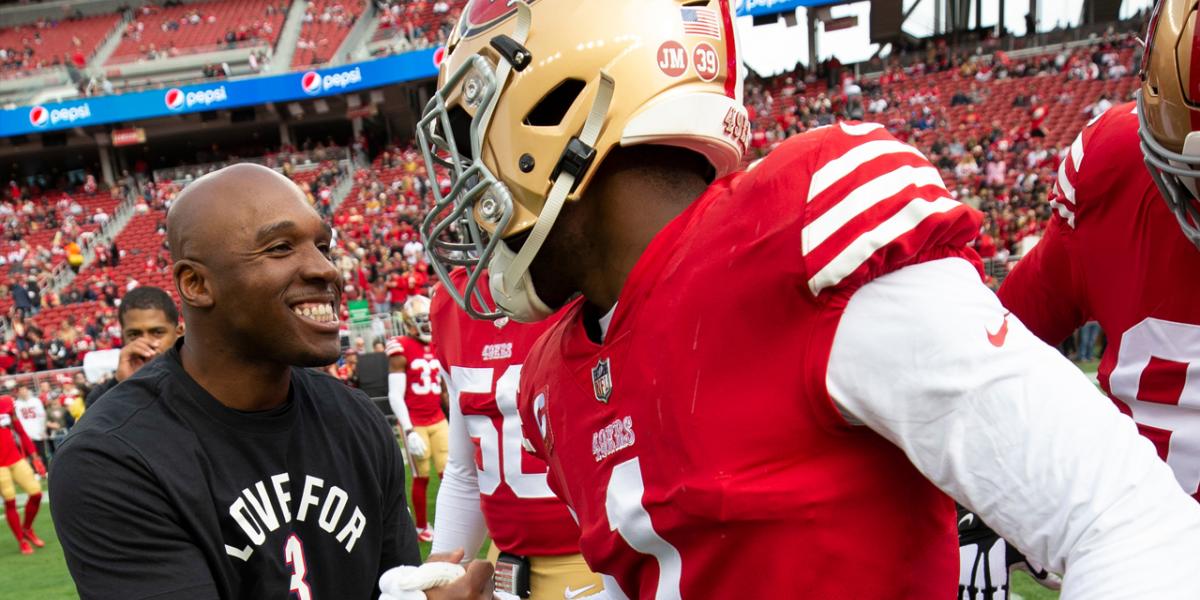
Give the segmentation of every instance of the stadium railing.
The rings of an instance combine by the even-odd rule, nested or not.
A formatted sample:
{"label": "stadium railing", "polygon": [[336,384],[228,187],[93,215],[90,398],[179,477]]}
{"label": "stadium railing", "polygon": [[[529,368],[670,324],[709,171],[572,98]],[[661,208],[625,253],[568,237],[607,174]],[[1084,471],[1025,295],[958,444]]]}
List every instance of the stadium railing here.
{"label": "stadium railing", "polygon": [[[152,59],[139,54],[129,54],[122,56],[116,56],[108,60],[103,66],[107,69],[129,64],[169,60],[175,58],[220,52],[229,50],[250,48],[259,49],[269,49],[272,45],[262,40],[246,40],[238,42],[195,46],[176,49],[176,54]],[[211,60],[207,62],[221,62]]]}
{"label": "stadium railing", "polygon": [[373,313],[367,319],[350,322],[348,328],[344,332],[341,342],[343,350],[356,347],[358,339],[362,339],[364,351],[370,353],[376,343],[382,343],[386,345],[388,339],[406,333],[401,317],[399,312]]}
{"label": "stadium railing", "polygon": [[43,382],[49,382],[53,388],[58,388],[68,382],[73,382],[76,374],[83,372],[83,366],[58,369],[9,375],[2,375],[5,381],[12,380],[18,385],[25,385],[36,392]]}
{"label": "stadium railing", "polygon": [[326,148],[324,158],[318,158],[315,151],[285,153],[256,157],[231,159],[229,160],[160,169],[153,171],[152,176],[156,182],[171,181],[185,185],[199,176],[236,163],[254,163],[278,169],[285,163],[290,162],[299,173],[320,168],[323,162],[331,162],[346,163],[348,174],[352,161],[351,151],[347,148]]}

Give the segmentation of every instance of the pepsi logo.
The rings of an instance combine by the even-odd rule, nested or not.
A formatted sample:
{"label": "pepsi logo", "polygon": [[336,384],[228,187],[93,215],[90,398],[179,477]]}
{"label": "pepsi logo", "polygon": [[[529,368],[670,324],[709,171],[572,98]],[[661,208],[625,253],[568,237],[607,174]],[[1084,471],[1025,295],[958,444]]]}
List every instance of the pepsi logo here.
{"label": "pepsi logo", "polygon": [[435,51],[433,55],[433,62],[435,67],[440,67],[445,58],[446,54],[446,50],[445,46],[439,46]]}
{"label": "pepsi logo", "polygon": [[38,128],[49,126],[56,126],[62,123],[72,124],[78,121],[92,118],[90,106],[87,102],[80,104],[61,108],[49,109],[40,105],[30,108],[29,119],[31,125]]}
{"label": "pepsi logo", "polygon": [[[515,4],[517,0],[471,0],[470,5],[464,10],[463,27],[463,37],[471,37],[494,27],[516,12]],[[534,0],[527,0],[531,5]]]}
{"label": "pepsi logo", "polygon": [[43,127],[49,122],[49,111],[42,106],[36,106],[31,109],[29,116],[30,123],[35,127]]}
{"label": "pepsi logo", "polygon": [[168,90],[165,96],[165,103],[167,108],[171,110],[178,110],[182,108],[185,102],[185,95],[179,88],[173,88]]}
{"label": "pepsi logo", "polygon": [[307,71],[302,77],[302,88],[304,92],[310,95],[320,93],[322,86],[322,80],[320,75],[315,71]]}

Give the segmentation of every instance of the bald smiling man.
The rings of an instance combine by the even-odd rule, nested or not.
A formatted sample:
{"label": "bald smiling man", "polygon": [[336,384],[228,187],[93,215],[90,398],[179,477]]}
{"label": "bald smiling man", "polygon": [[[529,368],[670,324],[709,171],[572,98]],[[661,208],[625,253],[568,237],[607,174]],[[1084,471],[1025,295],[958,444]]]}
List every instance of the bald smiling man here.
{"label": "bald smiling man", "polygon": [[265,167],[241,163],[204,176],[186,188],[168,214],[168,235],[187,334],[171,349],[113,389],[81,421],[55,456],[51,480],[52,512],[72,575],[82,598],[373,599],[379,575],[390,567],[420,562],[414,527],[406,508],[403,463],[391,430],[364,394],[305,368],[327,365],[337,360],[341,280],[327,256],[332,233],[291,181]]}

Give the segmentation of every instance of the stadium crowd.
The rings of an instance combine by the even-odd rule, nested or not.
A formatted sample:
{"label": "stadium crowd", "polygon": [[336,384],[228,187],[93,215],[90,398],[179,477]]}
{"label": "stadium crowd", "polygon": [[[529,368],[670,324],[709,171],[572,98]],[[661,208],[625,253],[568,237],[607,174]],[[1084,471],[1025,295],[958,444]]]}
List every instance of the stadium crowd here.
{"label": "stadium crowd", "polygon": [[[954,196],[986,213],[977,248],[998,283],[1027,238],[1039,236],[1050,216],[1047,195],[1071,140],[1086,120],[1128,97],[1135,85],[1136,48],[1132,36],[1110,36],[1096,43],[1018,58],[1001,53],[956,53],[937,43],[924,50],[927,60],[914,61],[905,53],[866,65],[874,74],[860,78],[834,61],[768,78],[752,76],[746,84],[746,101],[753,123],[751,158],[761,157],[790,135],[845,119],[876,121],[925,152],[940,170]],[[11,273],[1,291],[7,335],[0,346],[0,372],[20,375],[79,366],[88,352],[120,347],[122,339],[115,311],[124,293],[170,271],[164,236],[166,211],[184,185],[199,176],[240,159],[228,155],[224,160],[158,172],[159,179],[126,180],[122,187],[100,192],[92,176],[64,192],[46,192],[11,181],[0,208],[6,250],[0,257]],[[432,281],[416,228],[432,203],[431,186],[446,184],[431,179],[412,144],[396,143],[382,150],[364,167],[365,140],[353,144],[361,165],[350,175],[337,159],[345,150],[324,144],[281,148],[260,160],[297,180],[314,206],[333,223],[338,241],[330,256],[345,280],[343,323],[349,322],[348,304],[365,301],[370,313],[388,315],[413,294],[426,294]],[[47,276],[56,261],[72,252],[70,244],[86,244],[95,228],[112,216],[100,209],[84,210],[72,194],[106,194],[115,199],[131,196],[135,215],[148,220],[150,246],[126,247],[119,238],[95,250],[94,260],[83,268],[69,287],[58,293],[46,290]],[[372,329],[346,332],[346,354],[329,372],[353,384],[358,354],[381,350],[388,324],[375,320]],[[79,374],[39,379],[35,387],[54,403],[70,409],[89,387]],[[50,324],[37,315],[67,305],[81,305],[87,310],[66,313]],[[348,175],[353,184],[338,205],[332,190]],[[48,244],[30,244],[31,232],[56,230]],[[396,3],[387,8],[402,17],[413,4]],[[1072,82],[1098,82],[1102,87],[1080,87]]]}
{"label": "stadium crowd", "polygon": [[376,36],[398,36],[404,39],[403,47],[407,49],[429,47],[444,43],[458,20],[465,2],[461,0],[435,0],[375,0],[379,15],[379,32]]}
{"label": "stadium crowd", "polygon": [[[1022,253],[1021,240],[1040,233],[1051,215],[1047,199],[1061,159],[1066,153],[1071,141],[1087,120],[1132,97],[1136,82],[1134,66],[1141,56],[1135,36],[1110,34],[1096,43],[1013,59],[1002,50],[983,55],[988,39],[971,53],[950,51],[943,40],[930,44],[921,52],[927,59],[911,62],[909,53],[872,61],[863,67],[875,76],[859,78],[833,60],[810,70],[798,65],[794,71],[771,78],[751,77],[746,83],[746,102],[755,126],[751,139],[752,155],[760,158],[793,134],[846,119],[882,122],[895,136],[920,148],[939,169],[956,198],[986,213],[986,221],[976,249],[993,267],[993,275],[1002,276],[1009,257]],[[1092,89],[1110,90],[1089,96]]]}

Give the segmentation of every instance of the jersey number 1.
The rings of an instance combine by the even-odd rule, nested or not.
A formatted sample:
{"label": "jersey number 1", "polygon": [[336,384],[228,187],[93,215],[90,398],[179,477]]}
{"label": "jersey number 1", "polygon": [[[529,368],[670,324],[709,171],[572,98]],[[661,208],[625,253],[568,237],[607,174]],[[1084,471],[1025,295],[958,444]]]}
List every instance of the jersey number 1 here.
{"label": "jersey number 1", "polygon": [[615,530],[634,551],[655,557],[659,572],[655,596],[658,600],[677,600],[681,598],[680,584],[682,573],[682,559],[678,549],[659,535],[654,529],[650,515],[642,504],[645,490],[639,458],[635,457],[613,467],[606,491],[605,507],[611,530]]}

